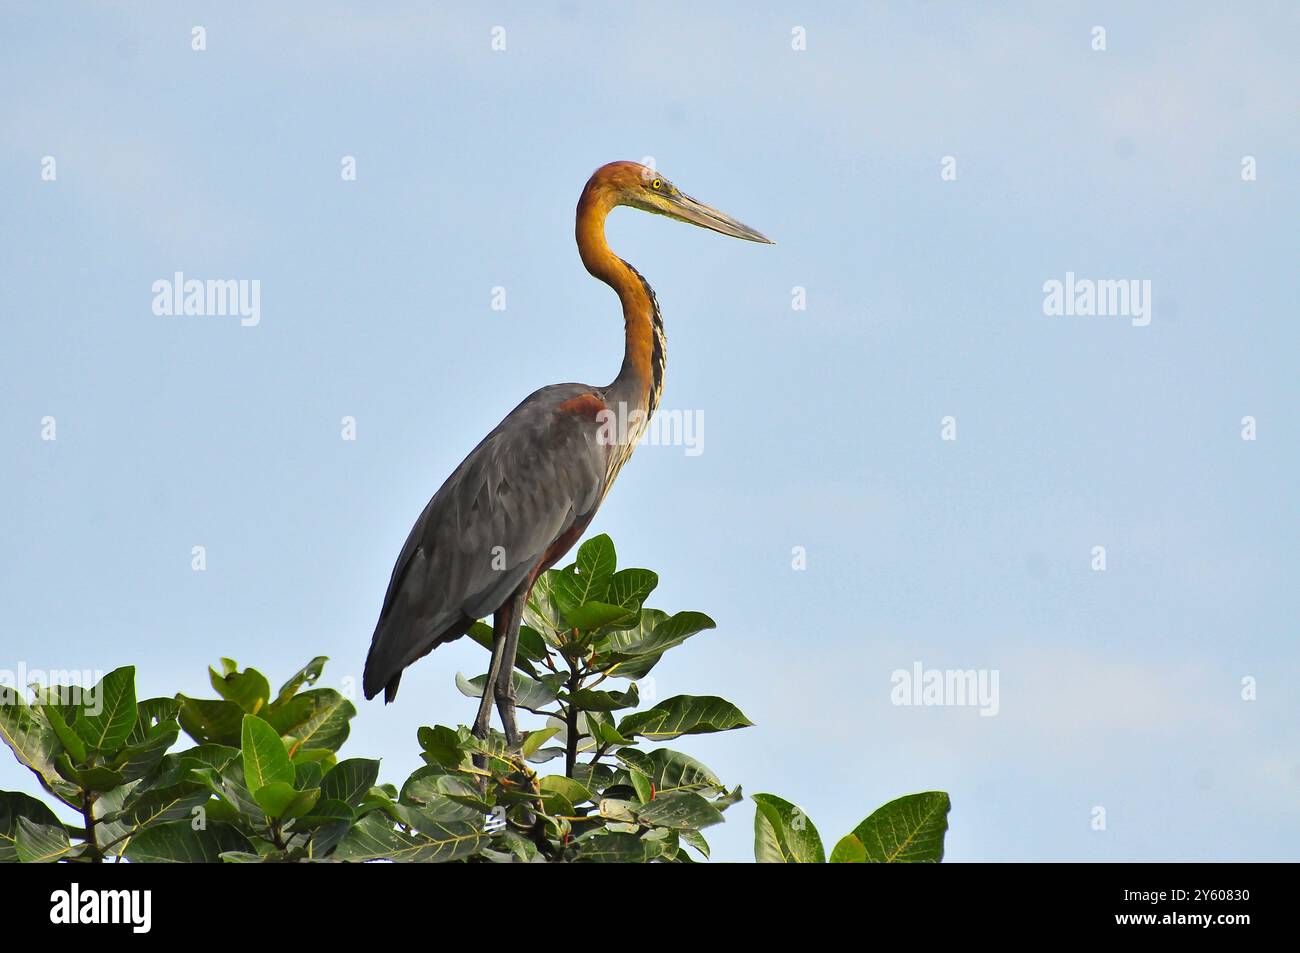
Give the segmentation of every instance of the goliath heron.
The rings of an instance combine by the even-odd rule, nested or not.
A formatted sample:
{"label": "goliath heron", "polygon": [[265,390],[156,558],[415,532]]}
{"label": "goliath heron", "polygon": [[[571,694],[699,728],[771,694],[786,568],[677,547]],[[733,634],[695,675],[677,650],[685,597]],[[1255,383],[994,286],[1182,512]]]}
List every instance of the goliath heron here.
{"label": "goliath heron", "polygon": [[[589,273],[612,287],[621,301],[625,327],[625,354],[618,376],[605,388],[573,383],[546,386],[526,398],[469,454],[427,504],[410,533],[394,567],[367,658],[362,686],[368,700],[383,689],[386,703],[394,699],[403,670],[437,646],[461,637],[480,618],[493,614],[492,658],[473,731],[486,738],[494,697],[509,746],[517,746],[513,671],[522,612],[536,578],[564,555],[584,532],[657,407],[662,388],[665,357],[664,331],[655,295],[643,276],[610,250],[603,231],[606,215],[622,204],[694,224],[737,238],[771,244],[762,234],[686,195],[651,168],[625,160],[600,167],[587,182],[577,206],[576,239],[582,261]],[[611,418],[629,423],[613,440],[607,425]]]}

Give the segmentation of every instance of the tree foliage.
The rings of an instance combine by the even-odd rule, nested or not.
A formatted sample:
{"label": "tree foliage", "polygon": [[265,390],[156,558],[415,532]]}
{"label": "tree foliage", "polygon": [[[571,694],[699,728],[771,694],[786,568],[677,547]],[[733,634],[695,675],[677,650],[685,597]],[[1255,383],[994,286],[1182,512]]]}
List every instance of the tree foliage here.
{"label": "tree foliage", "polygon": [[[339,757],[357,709],[338,690],[316,686],[327,660],[317,656],[274,691],[263,673],[226,658],[208,674],[215,697],[136,698],[134,667],[114,669],[93,687],[43,686],[25,693],[0,687],[0,736],[53,800],[80,818],[65,824],[44,801],[18,792],[0,792],[0,862],[365,862],[696,862],[710,857],[705,832],[744,796],[694,757],[660,744],[685,735],[731,731],[752,726],[738,706],[715,696],[676,695],[642,709],[638,686],[667,651],[716,626],[703,612],[668,613],[643,605],[659,581],[648,569],[618,569],[613,542],[600,535],[582,544],[572,565],[544,573],[527,604],[514,674],[519,705],[541,721],[512,751],[499,733],[480,740],[465,727],[425,726],[416,735],[424,764],[399,786],[380,782],[378,760]],[[920,862],[941,860],[949,806],[947,794],[933,792],[902,798],[880,808],[834,846],[829,862]],[[772,794],[755,795],[755,857],[759,862],[818,863],[828,860],[815,826],[797,807]],[[479,698],[487,680],[458,676],[460,691]],[[469,635],[489,647],[492,629],[478,622]],[[194,745],[173,751],[183,731]]]}

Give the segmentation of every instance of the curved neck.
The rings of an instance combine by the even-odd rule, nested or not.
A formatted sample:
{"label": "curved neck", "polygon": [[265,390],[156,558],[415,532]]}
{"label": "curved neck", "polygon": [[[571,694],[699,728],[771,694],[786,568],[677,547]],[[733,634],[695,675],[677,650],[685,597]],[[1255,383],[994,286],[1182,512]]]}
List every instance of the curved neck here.
{"label": "curved neck", "polygon": [[605,238],[604,225],[607,214],[617,204],[616,197],[607,189],[589,183],[578,203],[575,233],[583,265],[594,276],[612,287],[621,301],[625,324],[625,351],[621,369],[609,389],[614,400],[627,402],[630,408],[645,411],[647,421],[657,406],[662,386],[665,356],[663,328],[652,289],[640,274],[610,249]]}

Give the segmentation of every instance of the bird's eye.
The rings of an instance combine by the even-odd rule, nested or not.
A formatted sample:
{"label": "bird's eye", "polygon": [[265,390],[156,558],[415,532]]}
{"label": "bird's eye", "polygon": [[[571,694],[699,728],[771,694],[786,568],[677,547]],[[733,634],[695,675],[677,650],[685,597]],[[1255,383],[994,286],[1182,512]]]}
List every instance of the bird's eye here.
{"label": "bird's eye", "polygon": [[660,190],[663,184],[662,179],[657,178],[652,181],[651,185],[652,189],[656,190]]}

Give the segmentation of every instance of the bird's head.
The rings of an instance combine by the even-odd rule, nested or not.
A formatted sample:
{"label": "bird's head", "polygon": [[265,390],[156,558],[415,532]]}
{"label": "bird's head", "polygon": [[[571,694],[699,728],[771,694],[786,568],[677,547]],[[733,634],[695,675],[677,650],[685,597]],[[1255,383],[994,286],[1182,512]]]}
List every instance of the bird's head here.
{"label": "bird's head", "polygon": [[699,226],[733,237],[755,242],[775,244],[772,240],[728,215],[701,202],[684,193],[654,169],[632,161],[617,161],[602,166],[593,173],[584,191],[584,200],[593,199],[602,203],[607,210],[621,204]]}

